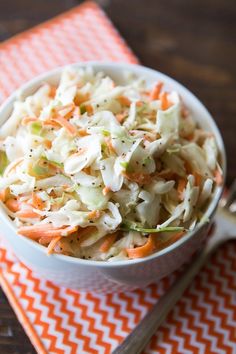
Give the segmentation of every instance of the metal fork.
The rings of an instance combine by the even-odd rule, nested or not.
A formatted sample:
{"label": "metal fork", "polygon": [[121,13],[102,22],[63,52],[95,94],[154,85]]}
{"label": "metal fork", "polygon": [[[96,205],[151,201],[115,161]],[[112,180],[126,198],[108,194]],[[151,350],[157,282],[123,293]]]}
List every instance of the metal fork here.
{"label": "metal fork", "polygon": [[126,338],[111,354],[140,354],[157,330],[164,321],[171,310],[181,297],[183,293],[206,262],[219,246],[228,241],[236,238],[236,179],[230,188],[227,199],[221,199],[214,221],[216,225],[214,233],[209,239],[201,251],[196,255],[191,263],[165,294],[161,297],[153,307]]}

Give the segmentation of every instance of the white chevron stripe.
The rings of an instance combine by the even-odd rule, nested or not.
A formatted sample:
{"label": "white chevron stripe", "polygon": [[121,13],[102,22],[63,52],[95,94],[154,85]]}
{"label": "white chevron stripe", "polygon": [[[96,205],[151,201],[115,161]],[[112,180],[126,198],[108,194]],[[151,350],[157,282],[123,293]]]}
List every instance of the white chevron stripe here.
{"label": "white chevron stripe", "polygon": [[[107,321],[115,325],[115,334],[118,335],[125,337],[127,334],[127,332],[123,331],[122,326],[122,321],[119,319],[115,317],[115,311],[114,307],[108,306],[106,302],[106,297],[104,296],[99,296],[101,309],[105,311],[107,314]],[[109,343],[113,346],[116,347],[117,343],[118,345],[117,341],[113,340]]]}
{"label": "white chevron stripe", "polygon": [[[172,354],[172,348],[173,350],[172,344],[166,343],[164,340],[163,336],[164,334],[162,330],[160,329],[158,332],[156,339],[156,343],[159,345],[157,346],[165,350],[165,354]],[[147,351],[147,354],[157,354],[156,350],[152,350],[151,351],[150,346]]]}
{"label": "white chevron stripe", "polygon": [[83,340],[79,337],[77,337],[77,327],[79,324],[79,320],[81,317],[81,313],[80,311],[76,311],[77,309],[76,305],[74,305],[74,297],[72,294],[66,293],[66,289],[61,289],[65,291],[64,292],[63,296],[66,300],[67,302],[67,306],[70,311],[74,312],[74,322],[77,323],[77,326],[73,326],[73,330],[71,331],[70,340],[71,340],[76,343],[77,343],[78,347],[77,351],[79,352],[77,353],[82,353],[84,344]]}
{"label": "white chevron stripe", "polygon": [[[103,332],[102,338],[104,342],[108,342],[110,344],[114,347],[117,345],[117,341],[111,338],[110,333],[110,328],[102,324],[102,318],[101,314],[95,312],[94,308],[95,304],[92,300],[91,303],[91,309],[92,311],[90,313],[91,317],[94,318],[96,324],[95,327]],[[93,295],[96,297],[99,299],[99,296]],[[101,302],[100,304],[100,308],[102,309]]]}
{"label": "white chevron stripe", "polygon": [[178,320],[182,319],[183,321],[183,328],[184,332],[189,334],[191,337],[191,345],[195,346],[199,350],[199,354],[205,354],[206,352],[206,347],[204,343],[200,343],[196,337],[198,328],[200,327],[200,315],[198,311],[192,309],[193,303],[191,298],[185,296],[180,300],[185,303],[186,312],[188,315],[188,313],[194,317],[195,330],[189,329],[188,318],[183,317],[183,314],[179,315],[179,316]]}
{"label": "white chevron stripe", "polygon": [[[215,285],[214,284],[214,288],[211,284],[207,283],[203,285],[210,290],[210,296],[213,300],[218,302],[218,307],[219,311],[227,316],[227,319],[228,323],[231,322],[231,325],[236,325],[236,322],[232,319],[233,313],[231,310],[226,308],[226,304],[225,303],[224,298],[219,295],[217,295],[217,289]],[[219,267],[213,267],[210,263],[209,266],[208,266],[214,274],[214,278],[220,283],[221,283],[221,286],[223,293],[227,293],[231,298],[235,297],[232,290],[230,293],[227,288],[228,287],[227,280],[223,277],[221,276]],[[235,346],[235,343],[230,342],[229,333],[227,329],[223,329],[222,326],[221,320],[217,315],[213,315],[212,310],[211,308],[211,312],[210,315],[212,319],[213,317],[216,324],[216,332],[221,333],[224,339],[224,344],[228,345]],[[208,305],[208,306],[205,304],[202,306],[207,308],[209,314],[210,310]]]}
{"label": "white chevron stripe", "polygon": [[135,324],[134,314],[126,310],[127,302],[122,299],[120,299],[119,295],[115,294],[114,294],[113,298],[113,302],[119,305],[120,307],[120,313],[128,319],[128,325],[130,329],[134,328]]}
{"label": "white chevron stripe", "polygon": [[[200,291],[195,288],[191,291],[198,297],[198,305],[206,310],[206,317],[211,320],[214,321],[215,325],[217,331],[220,332],[219,327],[219,325],[220,319],[216,316],[212,314],[212,305],[206,302],[204,298],[204,294]],[[212,350],[216,353],[222,354],[221,349],[220,351],[218,347],[217,349],[217,339],[215,336],[211,335],[210,335],[207,324],[199,323],[199,324],[203,329],[204,327],[204,338],[205,338],[211,341],[212,346]],[[206,285],[204,282],[204,286]]]}
{"label": "white chevron stripe", "polygon": [[[75,311],[78,322],[82,327],[82,335],[83,335],[90,338],[90,346],[98,352],[99,354],[102,353],[103,348],[97,344],[97,335],[91,332],[89,328],[89,324],[88,320],[85,320],[81,318],[81,308],[77,307],[74,307],[74,311]],[[80,296],[80,303],[87,307],[87,314],[90,318],[92,310],[92,306],[91,302],[87,300],[86,295],[86,293],[81,293]]]}
{"label": "white chevron stripe", "polygon": [[[57,322],[48,316],[48,307],[42,304],[41,299],[41,295],[34,291],[34,284],[27,276],[29,270],[16,263],[15,267],[15,271],[19,271],[20,275],[19,281],[25,282],[23,283],[27,285],[27,294],[34,298],[33,306],[41,312],[41,320],[45,323],[49,324],[48,334],[56,336],[57,340],[57,347],[64,350],[65,354],[70,353],[70,347],[63,344],[63,337],[61,333],[55,330],[55,323]],[[31,323],[34,323],[34,326],[42,340],[45,346],[49,344],[47,340],[45,342],[43,337],[41,337],[43,329],[41,325],[35,323],[35,314],[27,309],[28,305],[28,301],[20,296],[21,292],[20,283],[18,286],[14,285],[14,290],[20,302],[22,307],[24,308]],[[45,281],[41,280],[40,283],[40,289],[47,291],[47,296],[49,302],[54,304],[56,313],[58,307],[60,309],[60,303],[54,299],[54,295],[52,289],[48,288]],[[64,314],[60,312],[60,317],[63,318]]]}
{"label": "white chevron stripe", "polygon": [[[48,307],[42,304],[41,297],[40,293],[34,292],[34,282],[33,282],[27,278],[27,274],[28,270],[25,268],[21,267],[20,274],[20,280],[27,284],[27,294],[33,297],[34,301],[33,306],[38,310],[40,310],[41,314],[41,320],[45,323],[49,324],[48,333],[56,337],[57,339],[57,347],[64,350],[65,354],[70,353],[70,348],[63,343],[63,336],[60,332],[56,331],[55,327],[56,321],[48,316],[49,311]],[[54,299],[54,295],[53,290],[47,287],[45,281],[41,279],[40,284],[40,290],[46,290],[47,294],[48,301],[53,304],[54,304],[55,308],[55,314],[60,307],[60,303]],[[34,323],[35,314],[27,309],[27,314],[31,322]],[[35,328],[41,337],[43,329],[41,325],[35,324]],[[20,303],[27,308],[28,302],[25,300]],[[60,317],[64,317],[64,313],[60,313]],[[48,341],[43,344],[48,344]],[[41,339],[44,341],[44,338]],[[20,286],[19,289],[20,291]]]}

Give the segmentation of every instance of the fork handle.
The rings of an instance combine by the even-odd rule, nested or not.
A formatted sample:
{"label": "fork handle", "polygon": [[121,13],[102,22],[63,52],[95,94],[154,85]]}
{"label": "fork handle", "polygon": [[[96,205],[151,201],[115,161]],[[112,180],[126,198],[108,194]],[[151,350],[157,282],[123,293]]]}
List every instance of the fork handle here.
{"label": "fork handle", "polygon": [[190,265],[188,265],[181,275],[174,283],[164,295],[160,297],[157,303],[153,307],[145,316],[135,328],[125,339],[111,354],[137,354],[141,353],[159,327],[163,322],[171,310],[181,297],[186,289],[214,251],[219,247],[219,243],[211,238],[207,243],[202,250],[197,253]]}

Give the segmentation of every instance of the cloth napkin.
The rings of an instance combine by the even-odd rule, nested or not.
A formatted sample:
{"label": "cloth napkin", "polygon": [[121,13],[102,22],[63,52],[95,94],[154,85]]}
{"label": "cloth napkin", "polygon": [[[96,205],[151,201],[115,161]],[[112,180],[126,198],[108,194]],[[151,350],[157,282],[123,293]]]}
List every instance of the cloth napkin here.
{"label": "cloth napkin", "polygon": [[[93,293],[79,293],[70,289],[59,287],[39,277],[21,264],[6,245],[1,238],[0,243],[0,284],[37,352],[41,354],[81,354],[88,353],[109,354],[134,327],[174,280],[178,276],[174,273],[157,284],[131,292],[119,294],[101,295]],[[66,13],[31,30],[16,36],[0,45],[0,100],[5,99],[13,90],[32,77],[57,66],[79,61],[96,60],[107,60],[136,63],[137,60],[101,9],[94,2],[87,2]],[[236,353],[236,244],[228,243],[225,247],[221,248],[195,280],[171,313],[165,323],[158,331],[145,351],[146,354],[163,353],[179,354],[196,353]]]}

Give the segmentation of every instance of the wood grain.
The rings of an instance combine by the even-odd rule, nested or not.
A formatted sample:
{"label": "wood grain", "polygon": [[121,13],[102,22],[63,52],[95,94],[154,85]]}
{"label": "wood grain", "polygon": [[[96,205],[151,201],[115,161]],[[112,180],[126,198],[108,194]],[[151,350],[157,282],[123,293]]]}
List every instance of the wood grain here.
{"label": "wood grain", "polygon": [[[227,184],[231,183],[236,175],[235,143],[236,139],[236,7],[235,0],[147,0],[98,0],[115,25],[144,65],[157,69],[171,76],[184,84],[199,97],[213,115],[222,132],[226,147],[228,159],[228,171]],[[80,1],[70,0],[8,0],[0,2],[0,40],[4,40],[15,34],[46,20],[80,3]],[[0,353],[9,354],[30,354],[35,352],[1,291],[0,292]]]}

